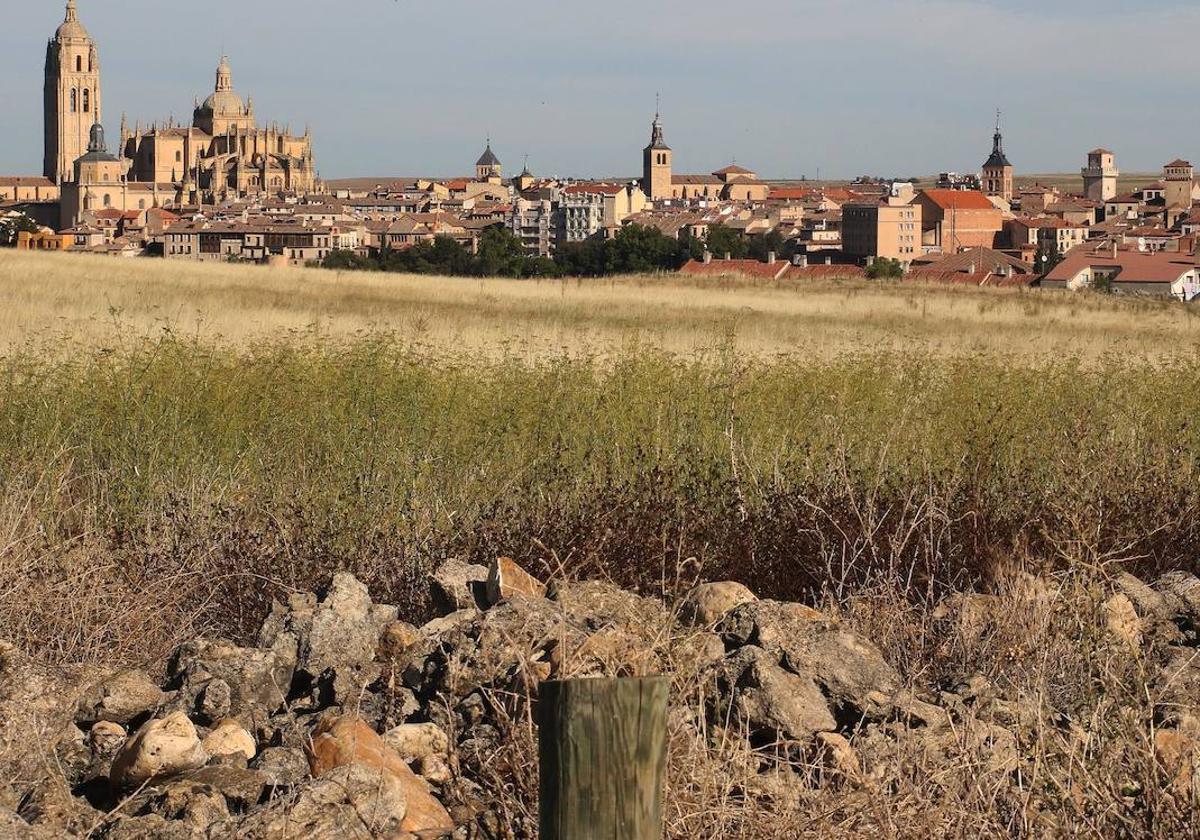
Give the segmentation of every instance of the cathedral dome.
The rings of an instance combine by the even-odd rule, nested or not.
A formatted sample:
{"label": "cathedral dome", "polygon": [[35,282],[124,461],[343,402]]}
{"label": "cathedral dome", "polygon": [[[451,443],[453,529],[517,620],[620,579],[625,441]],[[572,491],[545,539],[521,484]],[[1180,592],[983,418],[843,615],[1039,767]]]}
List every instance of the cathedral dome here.
{"label": "cathedral dome", "polygon": [[227,115],[241,115],[245,113],[245,105],[241,97],[231,90],[222,90],[209,95],[202,103],[201,109],[218,116]]}
{"label": "cathedral dome", "polygon": [[209,95],[202,104],[200,110],[207,112],[215,116],[240,116],[246,114],[246,107],[241,97],[233,91],[232,72],[228,58],[223,55],[216,72],[216,84],[214,93]]}
{"label": "cathedral dome", "polygon": [[75,0],[68,0],[66,8],[66,15],[64,21],[56,31],[55,37],[57,41],[76,40],[89,40],[90,36],[86,29],[78,20]]}

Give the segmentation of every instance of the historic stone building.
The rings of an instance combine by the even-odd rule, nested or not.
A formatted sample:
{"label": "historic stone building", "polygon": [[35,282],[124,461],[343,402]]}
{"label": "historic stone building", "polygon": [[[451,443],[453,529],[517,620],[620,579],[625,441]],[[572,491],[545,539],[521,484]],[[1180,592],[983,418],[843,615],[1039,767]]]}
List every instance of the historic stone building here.
{"label": "historic stone building", "polygon": [[492,150],[489,138],[484,152],[478,160],[475,168],[477,181],[498,185],[502,183],[502,166],[501,162]]}
{"label": "historic stone building", "polygon": [[982,189],[985,195],[999,197],[1007,202],[1011,202],[1013,198],[1013,180],[1014,168],[1005,155],[1003,148],[1003,143],[998,112],[992,152],[982,167],[982,175],[981,179]]}
{"label": "historic stone building", "polygon": [[668,200],[673,197],[672,160],[673,152],[665,142],[663,127],[657,112],[652,125],[652,134],[650,143],[643,151],[643,168],[642,191],[653,201]]}
{"label": "historic stone building", "polygon": [[1089,200],[1105,202],[1116,196],[1119,175],[1114,153],[1104,148],[1096,148],[1087,154],[1087,166],[1081,170],[1085,195]]}
{"label": "historic stone building", "polygon": [[131,162],[130,178],[141,181],[180,183],[183,201],[203,203],[262,193],[302,193],[314,191],[318,185],[310,133],[294,134],[286,127],[273,124],[258,126],[252,98],[244,100],[234,91],[231,66],[227,57],[222,57],[216,72],[215,91],[193,109],[192,125],[156,124],[143,131],[139,123],[132,131],[122,120],[121,151]]}
{"label": "historic stone building", "polygon": [[[229,60],[223,56],[217,69],[214,92],[195,106],[190,125],[176,125],[173,120],[131,130],[122,117],[120,139],[115,156],[125,167],[122,177],[134,191],[143,193],[135,207],[149,200],[212,203],[234,197],[266,193],[305,193],[319,189],[310,133],[295,134],[287,126],[257,124],[253,102],[235,93]],[[48,43],[45,70],[45,176],[58,185],[74,179],[77,160],[88,153],[93,127],[102,124],[100,69],[97,47],[78,17],[76,0],[67,0],[65,19]],[[75,215],[64,205],[62,216],[68,221]]]}
{"label": "historic stone building", "polygon": [[48,43],[46,54],[44,92],[44,175],[57,185],[72,179],[76,160],[87,152],[91,127],[102,119],[99,57],[96,45],[78,18],[75,0],[68,0],[64,20]]}
{"label": "historic stone building", "polygon": [[126,175],[127,163],[110,153],[107,146],[102,125],[98,121],[91,126],[87,152],[74,161],[72,177],[61,185],[61,203],[62,227],[77,225],[85,211],[104,209],[127,210],[129,201],[129,185]]}

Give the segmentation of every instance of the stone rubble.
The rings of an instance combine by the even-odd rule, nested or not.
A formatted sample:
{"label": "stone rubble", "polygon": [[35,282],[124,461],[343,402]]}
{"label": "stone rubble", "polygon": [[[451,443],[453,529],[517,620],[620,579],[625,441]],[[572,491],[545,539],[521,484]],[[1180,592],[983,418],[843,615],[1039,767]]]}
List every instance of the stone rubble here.
{"label": "stone rubble", "polygon": [[[492,808],[481,768],[510,738],[514,704],[530,703],[544,679],[668,673],[672,662],[686,662],[701,676],[699,696],[673,697],[673,721],[707,731],[712,743],[740,742],[760,757],[762,790],[786,786],[792,768],[807,768],[821,784],[855,787],[868,784],[873,769],[862,756],[917,742],[933,762],[973,761],[989,772],[1018,773],[1025,766],[1018,739],[1029,713],[1019,698],[1006,698],[982,676],[970,676],[936,696],[915,696],[877,647],[833,617],[807,606],[759,599],[741,583],[700,583],[673,607],[602,582],[540,581],[507,557],[486,568],[450,560],[431,574],[430,588],[437,616],[420,628],[403,622],[397,607],[374,603],[363,583],[342,572],[320,596],[303,592],[273,606],[252,648],[221,639],[196,638],[180,646],[165,664],[161,681],[137,669],[97,675],[80,690],[56,694],[61,720],[38,707],[50,730],[55,767],[20,789],[0,785],[0,837],[193,838],[481,838],[531,836],[534,826],[510,823]],[[1173,573],[1149,585],[1127,574],[1118,577],[1100,618],[1133,656],[1150,640],[1162,640],[1171,654],[1156,683],[1155,755],[1174,794],[1193,797],[1200,779],[1200,580]],[[0,642],[0,714],[51,686],[11,645]],[[934,616],[959,623],[972,639],[1001,621],[994,596],[956,595],[943,602]],[[1040,604],[1045,588],[1026,581],[1021,597]]]}

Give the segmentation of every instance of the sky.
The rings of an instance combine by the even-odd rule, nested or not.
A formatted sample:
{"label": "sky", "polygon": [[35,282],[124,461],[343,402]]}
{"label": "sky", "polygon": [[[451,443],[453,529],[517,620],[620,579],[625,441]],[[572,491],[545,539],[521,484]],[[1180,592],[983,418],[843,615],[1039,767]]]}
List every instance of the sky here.
{"label": "sky", "polygon": [[[106,129],[116,136],[122,111],[134,120],[189,119],[194,99],[210,93],[221,52],[229,54],[237,92],[253,96],[258,118],[312,127],[318,168],[324,178],[469,174],[489,135],[508,172],[518,172],[528,154],[530,169],[540,175],[612,177],[638,175],[658,93],[677,172],[709,172],[734,161],[771,178],[929,175],[942,171],[976,172],[990,151],[996,109],[1001,109],[1006,152],[1020,173],[1076,171],[1096,145],[1112,149],[1125,172],[1158,170],[1165,161],[1199,154],[1192,146],[1200,118],[1194,86],[1194,33],[1200,30],[1200,3],[1190,0],[769,0],[735,4],[722,0],[523,0],[518,4],[471,0],[249,0],[78,0],[80,18],[99,45]],[[0,37],[0,174],[39,174],[41,169],[42,77],[46,41],[63,18],[64,0],[6,3]]]}

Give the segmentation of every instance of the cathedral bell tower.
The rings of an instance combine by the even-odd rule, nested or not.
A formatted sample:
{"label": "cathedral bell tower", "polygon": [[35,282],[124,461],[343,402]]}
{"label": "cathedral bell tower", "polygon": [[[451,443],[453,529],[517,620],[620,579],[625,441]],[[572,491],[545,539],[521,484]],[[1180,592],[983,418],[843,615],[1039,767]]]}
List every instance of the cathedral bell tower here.
{"label": "cathedral bell tower", "polygon": [[1014,191],[1014,169],[1004,153],[1002,133],[1000,127],[1000,112],[997,110],[996,126],[993,142],[993,149],[991,154],[983,165],[981,181],[983,192],[987,195],[1001,198],[1007,202],[1012,202]]}
{"label": "cathedral bell tower", "polygon": [[643,172],[642,189],[651,201],[669,200],[673,197],[672,176],[672,149],[665,143],[663,126],[657,112],[652,125],[652,134],[650,143],[643,151]]}
{"label": "cathedral bell tower", "polygon": [[68,0],[64,20],[48,43],[46,56],[44,91],[44,175],[58,185],[74,178],[74,162],[87,151],[91,127],[102,120],[100,77],[100,69],[96,45],[78,19],[75,0]]}

